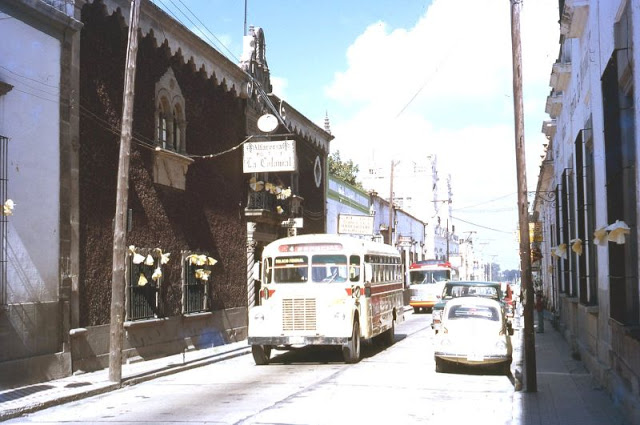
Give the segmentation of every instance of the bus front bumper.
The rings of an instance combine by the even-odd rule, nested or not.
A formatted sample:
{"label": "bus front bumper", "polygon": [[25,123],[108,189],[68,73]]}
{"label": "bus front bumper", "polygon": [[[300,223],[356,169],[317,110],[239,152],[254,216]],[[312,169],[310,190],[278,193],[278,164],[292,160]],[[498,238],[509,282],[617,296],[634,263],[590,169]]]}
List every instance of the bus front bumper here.
{"label": "bus front bumper", "polygon": [[286,346],[297,345],[343,345],[349,342],[350,337],[336,337],[314,336],[256,336],[254,337],[248,337],[248,344],[251,345]]}

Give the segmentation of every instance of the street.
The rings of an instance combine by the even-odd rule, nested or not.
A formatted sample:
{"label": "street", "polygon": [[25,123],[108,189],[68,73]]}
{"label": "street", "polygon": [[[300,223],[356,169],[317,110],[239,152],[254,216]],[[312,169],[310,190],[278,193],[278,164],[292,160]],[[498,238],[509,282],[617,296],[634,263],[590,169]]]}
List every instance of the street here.
{"label": "street", "polygon": [[182,423],[239,424],[302,424],[383,423],[394,422],[403,424],[444,422],[454,424],[469,420],[479,423],[505,424],[512,422],[512,402],[514,394],[512,378],[490,370],[479,371],[460,369],[444,374],[436,374],[432,346],[433,332],[430,327],[431,315],[407,312],[406,321],[396,326],[396,343],[385,350],[374,343],[363,344],[363,360],[355,365],[344,364],[339,349],[310,347],[289,352],[275,351],[268,366],[255,366],[251,356],[247,355],[150,381],[102,395],[55,407],[12,420],[6,423],[65,423],[70,424],[133,423],[175,424]]}

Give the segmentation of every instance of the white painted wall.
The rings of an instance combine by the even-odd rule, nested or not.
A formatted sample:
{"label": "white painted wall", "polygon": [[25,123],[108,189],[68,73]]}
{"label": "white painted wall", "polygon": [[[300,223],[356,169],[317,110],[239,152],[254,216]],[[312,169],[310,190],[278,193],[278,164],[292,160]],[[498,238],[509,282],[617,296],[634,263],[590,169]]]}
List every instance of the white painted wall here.
{"label": "white painted wall", "polygon": [[36,29],[13,17],[0,13],[0,80],[13,86],[12,90],[0,99],[0,134],[9,138],[8,155],[8,195],[16,204],[14,213],[8,220],[8,303],[56,301],[58,293],[59,223],[60,159],[59,145],[60,129],[60,65],[61,45],[59,40]]}

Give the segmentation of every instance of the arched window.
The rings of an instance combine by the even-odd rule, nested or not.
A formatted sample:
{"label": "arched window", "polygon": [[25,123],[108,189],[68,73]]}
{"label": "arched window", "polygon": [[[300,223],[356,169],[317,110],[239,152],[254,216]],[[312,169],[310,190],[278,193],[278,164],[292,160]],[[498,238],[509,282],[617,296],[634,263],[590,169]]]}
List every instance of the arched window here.
{"label": "arched window", "polygon": [[186,177],[189,165],[194,161],[187,156],[186,133],[186,118],[185,101],[173,72],[170,67],[166,72],[155,84],[155,137],[154,141],[158,148],[154,152],[154,164],[153,175],[154,183],[160,184],[182,190],[186,190]]}
{"label": "arched window", "polygon": [[184,106],[185,102],[174,74],[170,67],[156,84],[156,142],[161,148],[181,153],[186,153],[186,119]]}

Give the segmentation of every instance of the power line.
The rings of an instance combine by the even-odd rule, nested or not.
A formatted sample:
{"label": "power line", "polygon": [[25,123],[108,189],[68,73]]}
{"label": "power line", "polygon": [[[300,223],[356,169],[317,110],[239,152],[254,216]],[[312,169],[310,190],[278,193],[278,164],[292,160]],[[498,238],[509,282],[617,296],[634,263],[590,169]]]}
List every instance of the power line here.
{"label": "power line", "polygon": [[515,192],[511,192],[511,193],[486,201],[476,204],[459,208],[453,209],[453,211],[459,211],[465,209],[469,209],[473,208],[500,200],[515,195],[513,194],[517,194]]}
{"label": "power line", "polygon": [[458,221],[477,227],[501,233],[510,234],[514,233],[502,230],[492,228],[474,223],[464,220],[457,218],[452,216],[451,218]]}

